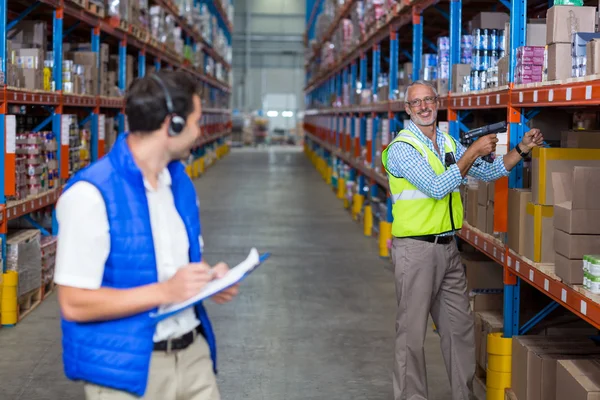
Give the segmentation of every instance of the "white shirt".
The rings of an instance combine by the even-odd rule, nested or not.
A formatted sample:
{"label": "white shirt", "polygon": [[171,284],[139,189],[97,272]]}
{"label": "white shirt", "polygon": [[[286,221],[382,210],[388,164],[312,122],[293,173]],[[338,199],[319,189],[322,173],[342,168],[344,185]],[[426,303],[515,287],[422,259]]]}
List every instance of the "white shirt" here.
{"label": "white shirt", "polygon": [[[88,182],[77,182],[59,198],[56,208],[56,215],[59,225],[55,278],[55,284],[85,289],[97,289],[101,287],[105,264],[110,252],[110,243],[109,224],[104,200],[98,189]],[[176,209],[171,188],[171,176],[166,168],[159,176],[157,189],[153,189],[145,179],[144,181],[148,203],[153,240],[156,255],[158,279],[161,282],[170,279],[178,269],[189,263],[189,241],[184,223]],[[178,337],[194,329],[200,323],[196,316],[193,307],[188,309],[158,323],[154,336],[154,343],[170,338]],[[202,237],[199,243],[202,247]]]}

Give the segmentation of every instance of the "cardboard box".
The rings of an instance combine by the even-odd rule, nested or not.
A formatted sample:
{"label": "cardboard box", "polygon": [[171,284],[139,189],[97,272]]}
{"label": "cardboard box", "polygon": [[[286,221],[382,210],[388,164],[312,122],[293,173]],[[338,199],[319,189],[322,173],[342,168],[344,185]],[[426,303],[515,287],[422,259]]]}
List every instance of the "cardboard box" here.
{"label": "cardboard box", "polygon": [[452,66],[452,76],[453,86],[452,91],[456,93],[457,92],[462,92],[462,88],[463,78],[470,75],[471,71],[471,64],[456,64]]}
{"label": "cardboard box", "polygon": [[495,182],[490,182],[478,181],[478,205],[486,205],[489,203],[494,201],[495,189]]}
{"label": "cardboard box", "polygon": [[482,232],[486,233],[488,227],[487,222],[487,206],[482,205],[478,204],[477,207],[477,222],[475,227]]}
{"label": "cardboard box", "polygon": [[549,45],[547,49],[548,54],[547,59],[548,57],[548,80],[550,81],[570,79],[572,75],[572,68],[571,45],[570,43],[558,43]]}
{"label": "cardboard box", "polygon": [[554,206],[554,227],[557,229],[570,234],[587,235],[600,235],[600,210],[572,209],[572,202],[568,201]]}
{"label": "cardboard box", "polygon": [[554,235],[554,246],[557,253],[562,255],[569,259],[583,259],[583,256],[587,254],[596,254],[600,245],[600,235],[572,235],[559,230],[555,230]]}
{"label": "cardboard box", "polygon": [[596,400],[600,399],[600,364],[597,360],[583,359],[577,360],[559,360],[557,364],[556,375],[556,399],[581,400]]}
{"label": "cardboard box", "polygon": [[504,29],[506,23],[510,21],[510,17],[509,14],[500,12],[481,12],[474,17],[470,22],[470,31],[477,29]]}
{"label": "cardboard box", "polygon": [[18,23],[15,28],[10,30],[7,35],[7,38],[16,44],[19,44],[33,47],[41,49],[45,51],[47,48],[47,39],[48,35],[47,30],[47,23],[44,21],[30,21],[26,20]]}
{"label": "cardboard box", "polygon": [[486,210],[487,215],[486,216],[486,228],[485,233],[489,234],[493,234],[494,232],[494,203],[488,203]]}
{"label": "cardboard box", "polygon": [[[554,191],[552,185],[552,173],[561,172],[571,172],[575,166],[590,167],[600,167],[600,149],[573,149],[551,148],[539,148],[537,147],[533,149],[532,158],[532,200],[535,204],[546,205],[554,205]],[[600,183],[600,175],[595,178],[588,173],[584,176],[582,175],[578,178],[587,180],[588,188],[600,188],[600,185],[592,186],[591,183]],[[593,209],[600,208],[600,203],[596,199],[597,197],[593,190],[589,190],[588,196],[582,195],[584,199],[594,198],[595,207],[587,207]],[[573,199],[578,199],[578,194],[574,193]],[[576,208],[585,208],[583,207],[573,207]]]}
{"label": "cardboard box", "polygon": [[478,215],[478,188],[467,187],[466,190],[466,214],[465,212],[467,222],[473,226],[476,226],[478,223],[477,215]]}
{"label": "cardboard box", "polygon": [[510,57],[507,56],[500,58],[498,62],[498,85],[501,86],[505,86],[509,84],[509,58]]}
{"label": "cardboard box", "polygon": [[487,369],[487,336],[491,333],[502,332],[503,328],[503,316],[501,311],[484,311],[484,312],[475,312],[475,350],[477,363],[483,370]]}
{"label": "cardboard box", "polygon": [[596,23],[596,7],[557,6],[552,6],[547,13],[547,28],[546,43],[550,45],[557,43],[566,43],[571,44],[572,37],[571,32],[594,32]]}
{"label": "cardboard box", "polygon": [[524,256],[528,259],[534,262],[545,263],[550,263],[554,262],[554,228],[553,224],[554,216],[554,211],[552,206],[545,206],[528,203],[526,208],[525,223],[526,231],[524,244],[525,248]]}
{"label": "cardboard box", "polygon": [[503,270],[502,266],[480,253],[462,253],[462,261],[466,268],[467,292],[470,292],[475,289],[503,289]]}
{"label": "cardboard box", "polygon": [[595,39],[587,43],[586,68],[586,75],[600,74],[600,40]]}
{"label": "cardboard box", "polygon": [[530,400],[564,400],[555,396],[556,390],[554,385],[556,381],[556,360],[590,358],[600,353],[600,349],[588,337],[568,336],[563,337],[557,336],[518,336],[513,338],[512,345],[512,388],[518,398]]}
{"label": "cardboard box", "polygon": [[560,204],[565,207],[572,210],[600,210],[600,205],[596,200],[596,188],[600,187],[600,168],[590,167],[576,166],[567,172],[556,172],[552,173],[552,178],[553,192],[556,203]]}
{"label": "cardboard box", "polygon": [[510,211],[508,215],[507,227],[508,235],[508,247],[519,254],[525,254],[525,248],[526,222],[527,204],[531,201],[532,195],[530,189],[509,189],[508,198],[508,208]]}
{"label": "cardboard box", "polygon": [[572,285],[579,285],[583,284],[583,259],[569,259],[565,257],[558,253],[555,253],[555,274],[561,278],[563,282]]}
{"label": "cardboard box", "polygon": [[492,311],[496,311],[501,312],[503,309],[504,296],[503,293],[478,293],[473,295],[471,299],[472,311],[475,312]]}
{"label": "cardboard box", "polygon": [[528,23],[526,31],[526,46],[546,46],[546,37],[547,25],[544,23]]}
{"label": "cardboard box", "polygon": [[561,148],[593,148],[600,149],[600,131],[592,131],[565,131],[561,132]]}

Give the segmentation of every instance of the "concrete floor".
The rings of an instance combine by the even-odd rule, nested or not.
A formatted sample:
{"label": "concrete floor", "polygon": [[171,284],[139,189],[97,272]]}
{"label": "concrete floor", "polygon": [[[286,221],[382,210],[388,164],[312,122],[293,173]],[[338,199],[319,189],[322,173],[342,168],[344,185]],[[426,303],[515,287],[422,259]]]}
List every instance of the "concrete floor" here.
{"label": "concrete floor", "polygon": [[[245,281],[240,295],[235,302],[224,306],[208,305],[218,337],[220,384],[223,400],[392,400],[391,372],[393,353],[395,303],[394,284],[389,261],[379,259],[377,241],[363,237],[361,226],[353,222],[333,193],[298,149],[255,150],[235,150],[196,182],[201,205],[206,256],[210,264],[222,260],[234,265],[245,257],[252,246],[272,253],[271,259]],[[60,326],[56,296],[52,296],[15,328],[0,329],[0,400],[78,400],[83,398],[81,385],[65,380],[62,369]],[[430,329],[426,342],[430,400],[446,400],[451,399],[448,380],[439,349],[439,338]]]}

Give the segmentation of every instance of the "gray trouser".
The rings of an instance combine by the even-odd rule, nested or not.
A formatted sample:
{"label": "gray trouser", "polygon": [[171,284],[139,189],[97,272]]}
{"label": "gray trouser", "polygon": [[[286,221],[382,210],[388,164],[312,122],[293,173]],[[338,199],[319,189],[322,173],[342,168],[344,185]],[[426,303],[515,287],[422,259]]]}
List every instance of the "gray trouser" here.
{"label": "gray trouser", "polygon": [[427,400],[428,396],[424,344],[430,312],[441,338],[441,348],[447,372],[450,379],[453,400],[472,400],[472,382],[475,371],[474,323],[466,290],[466,278],[459,251],[454,240],[449,244],[437,244],[409,239],[393,238],[392,257],[395,268],[397,303],[394,386],[395,400]]}

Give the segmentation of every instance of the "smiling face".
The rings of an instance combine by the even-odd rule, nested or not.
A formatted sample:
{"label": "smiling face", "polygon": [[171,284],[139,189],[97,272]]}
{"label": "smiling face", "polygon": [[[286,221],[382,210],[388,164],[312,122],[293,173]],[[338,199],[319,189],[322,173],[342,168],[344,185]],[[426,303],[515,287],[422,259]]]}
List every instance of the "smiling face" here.
{"label": "smiling face", "polygon": [[409,88],[407,97],[405,101],[405,110],[410,116],[412,121],[419,126],[430,126],[435,124],[437,118],[438,106],[438,102],[436,94],[430,86],[418,84]]}

